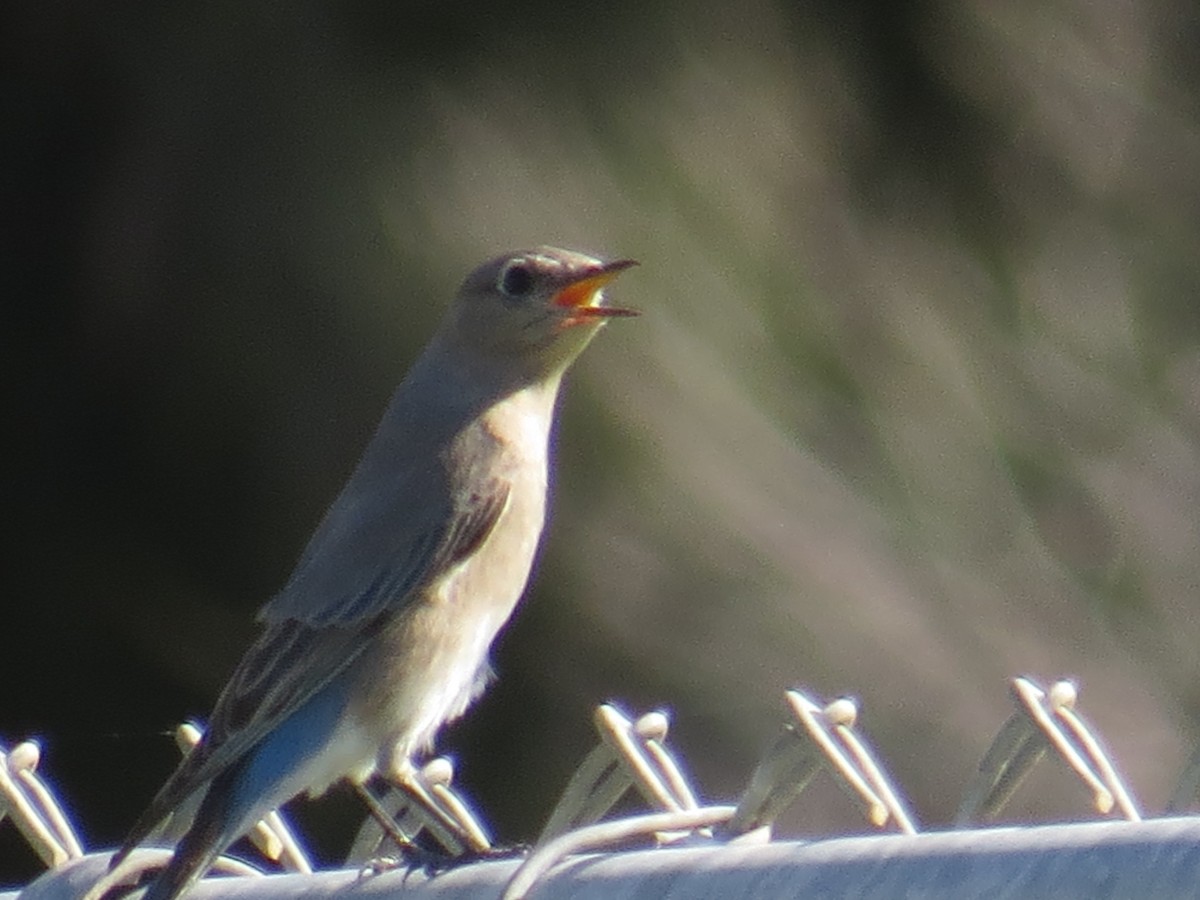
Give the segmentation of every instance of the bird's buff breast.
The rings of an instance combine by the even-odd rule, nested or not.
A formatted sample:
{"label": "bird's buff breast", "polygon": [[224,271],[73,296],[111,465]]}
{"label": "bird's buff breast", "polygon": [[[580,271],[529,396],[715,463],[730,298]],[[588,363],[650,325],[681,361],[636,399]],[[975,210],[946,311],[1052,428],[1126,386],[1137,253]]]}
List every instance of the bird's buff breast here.
{"label": "bird's buff breast", "polygon": [[[544,508],[544,483],[540,492],[515,492],[493,531],[477,552],[428,586],[420,598],[389,623],[362,661],[364,685],[356,718],[360,723],[371,723],[382,755],[408,758],[428,747],[441,724],[459,717],[484,688],[489,673],[487,658],[490,645],[513,611],[525,587],[539,539]],[[526,516],[532,517],[538,526],[530,529]]]}

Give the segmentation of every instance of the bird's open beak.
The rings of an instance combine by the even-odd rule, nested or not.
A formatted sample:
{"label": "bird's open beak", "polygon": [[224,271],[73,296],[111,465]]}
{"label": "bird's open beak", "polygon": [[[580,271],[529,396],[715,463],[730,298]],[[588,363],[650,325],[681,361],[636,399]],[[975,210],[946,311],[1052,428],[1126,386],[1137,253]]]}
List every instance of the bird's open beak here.
{"label": "bird's open beak", "polygon": [[555,304],[570,309],[571,314],[567,320],[567,324],[578,324],[598,318],[638,316],[639,311],[627,308],[599,305],[601,289],[623,271],[638,264],[635,260],[622,259],[605,263],[593,269],[583,272],[554,297]]}

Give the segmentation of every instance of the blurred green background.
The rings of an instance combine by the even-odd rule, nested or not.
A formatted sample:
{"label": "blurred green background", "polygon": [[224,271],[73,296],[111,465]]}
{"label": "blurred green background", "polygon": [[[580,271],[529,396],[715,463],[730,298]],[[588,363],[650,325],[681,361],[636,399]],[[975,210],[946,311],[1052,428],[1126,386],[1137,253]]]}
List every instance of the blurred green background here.
{"label": "blurred green background", "polygon": [[[975,765],[1008,712],[1007,677],[1078,678],[1083,712],[1098,725],[1147,811],[1160,810],[1197,737],[1200,552],[1200,7],[1180,0],[873,3],[407,3],[372,1],[113,6],[55,1],[7,10],[0,38],[3,63],[4,539],[0,741],[35,736],[92,847],[114,844],[176,761],[167,730],[181,717],[203,716],[254,631],[253,611],[277,589],[463,274],[485,256],[542,242],[642,260],[610,293],[646,314],[606,329],[573,372],[561,410],[554,514],[533,591],[496,652],[499,683],[442,745],[502,840],[530,839],[592,739],[590,708],[608,697],[671,711],[673,735],[707,799],[733,798],[786,715],[781,691],[794,684],[861,699],[864,724],[926,826],[947,825]],[[1047,764],[1006,810],[1008,820],[1062,820],[1088,814],[1084,792]],[[786,834],[820,835],[865,828],[838,789],[821,780],[789,816]],[[359,808],[339,794],[298,812],[327,860],[347,842]],[[0,827],[0,883],[24,879],[38,867],[9,824]]]}

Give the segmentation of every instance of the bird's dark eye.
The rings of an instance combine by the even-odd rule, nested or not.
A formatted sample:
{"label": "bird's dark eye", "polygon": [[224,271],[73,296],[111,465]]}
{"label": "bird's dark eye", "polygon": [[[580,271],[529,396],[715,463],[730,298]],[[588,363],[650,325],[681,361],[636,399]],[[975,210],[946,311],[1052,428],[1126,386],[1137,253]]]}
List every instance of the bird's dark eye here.
{"label": "bird's dark eye", "polygon": [[524,264],[519,262],[511,262],[502,271],[497,282],[500,290],[503,294],[514,298],[523,296],[529,292],[533,285],[534,278],[528,267]]}

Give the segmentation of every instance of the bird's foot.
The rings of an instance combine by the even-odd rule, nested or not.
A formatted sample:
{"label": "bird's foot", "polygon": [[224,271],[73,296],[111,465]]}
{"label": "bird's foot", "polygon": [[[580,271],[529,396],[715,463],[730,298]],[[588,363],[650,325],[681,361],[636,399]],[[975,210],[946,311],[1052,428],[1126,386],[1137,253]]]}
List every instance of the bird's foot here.
{"label": "bird's foot", "polygon": [[527,844],[508,847],[491,847],[484,849],[472,849],[456,855],[428,849],[410,841],[398,844],[400,852],[396,855],[376,857],[365,863],[359,872],[363,876],[372,876],[402,868],[410,872],[418,871],[429,876],[474,863],[524,857],[529,851]]}

